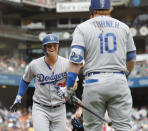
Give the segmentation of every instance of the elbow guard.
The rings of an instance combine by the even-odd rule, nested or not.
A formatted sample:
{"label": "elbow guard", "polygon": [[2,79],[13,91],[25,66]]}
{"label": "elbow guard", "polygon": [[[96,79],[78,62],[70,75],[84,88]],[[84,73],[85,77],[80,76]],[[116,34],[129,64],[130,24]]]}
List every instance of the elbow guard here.
{"label": "elbow guard", "polygon": [[85,48],[81,46],[73,46],[70,54],[70,59],[69,57],[70,62],[77,63],[78,63],[78,64],[83,62],[84,56],[84,52]]}

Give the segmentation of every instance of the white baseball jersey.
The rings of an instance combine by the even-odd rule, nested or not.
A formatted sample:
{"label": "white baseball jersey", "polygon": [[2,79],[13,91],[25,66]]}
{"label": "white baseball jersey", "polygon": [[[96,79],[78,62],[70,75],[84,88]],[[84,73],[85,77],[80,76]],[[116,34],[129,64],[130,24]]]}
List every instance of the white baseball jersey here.
{"label": "white baseball jersey", "polygon": [[57,91],[58,90],[54,87],[57,86],[65,87],[63,86],[65,86],[68,69],[68,59],[64,58],[60,56],[58,56],[58,58],[53,68],[51,70],[50,65],[47,64],[44,59],[44,55],[43,57],[41,57],[32,61],[31,62],[26,69],[25,73],[23,76],[23,80],[27,82],[31,82],[34,77],[34,81],[35,91],[33,96],[33,100],[34,100],[44,105],[47,105],[52,106],[57,105],[64,102],[64,98],[62,99],[58,96]]}
{"label": "white baseball jersey", "polygon": [[127,72],[126,63],[126,56],[127,52],[133,51],[136,50],[133,40],[133,39],[130,33],[129,27],[125,24],[116,19],[113,18],[108,16],[98,16],[94,18],[93,18],[82,23],[77,26],[74,32],[72,44],[72,46],[76,45],[81,46],[85,48],[84,57],[85,61],[84,72],[86,74],[90,72],[118,72],[120,71]]}

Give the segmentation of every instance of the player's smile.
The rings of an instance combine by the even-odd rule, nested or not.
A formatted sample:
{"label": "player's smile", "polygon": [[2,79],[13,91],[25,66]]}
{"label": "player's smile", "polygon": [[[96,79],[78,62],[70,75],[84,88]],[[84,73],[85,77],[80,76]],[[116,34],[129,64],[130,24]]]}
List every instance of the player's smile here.
{"label": "player's smile", "polygon": [[57,52],[58,50],[58,44],[54,43],[53,43],[46,45],[47,51],[48,52],[52,52],[50,53],[54,52]]}

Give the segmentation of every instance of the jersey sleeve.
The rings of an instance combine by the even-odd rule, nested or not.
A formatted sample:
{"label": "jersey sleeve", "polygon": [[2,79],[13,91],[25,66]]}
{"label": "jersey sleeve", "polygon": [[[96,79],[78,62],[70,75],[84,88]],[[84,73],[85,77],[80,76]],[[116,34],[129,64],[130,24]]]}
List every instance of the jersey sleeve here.
{"label": "jersey sleeve", "polygon": [[136,51],[136,49],[133,38],[129,30],[128,36],[126,37],[128,37],[127,42],[127,46],[126,44],[127,50],[127,52]]}
{"label": "jersey sleeve", "polygon": [[26,67],[25,72],[23,76],[23,80],[27,82],[31,82],[34,77],[33,68],[32,69],[33,63],[32,62]]}
{"label": "jersey sleeve", "polygon": [[77,63],[82,63],[82,62],[84,58],[85,45],[84,38],[82,31],[80,31],[79,26],[77,26],[74,32],[73,39],[71,47],[70,57],[69,58],[70,62]]}
{"label": "jersey sleeve", "polygon": [[76,45],[81,46],[85,48],[85,45],[83,33],[80,29],[79,26],[77,26],[74,32],[73,37],[72,45],[70,46],[75,46]]}

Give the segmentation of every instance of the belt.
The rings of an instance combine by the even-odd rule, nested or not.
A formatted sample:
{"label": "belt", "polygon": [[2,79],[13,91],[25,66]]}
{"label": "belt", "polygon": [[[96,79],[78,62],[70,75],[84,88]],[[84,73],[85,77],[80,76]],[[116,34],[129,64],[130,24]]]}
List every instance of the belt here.
{"label": "belt", "polygon": [[57,108],[64,104],[64,103],[57,105],[54,106],[44,105],[38,102],[35,101],[33,102],[44,107],[53,108]]}
{"label": "belt", "polygon": [[87,74],[88,77],[92,75],[103,73],[115,73],[120,74],[124,74],[124,72],[91,72]]}

